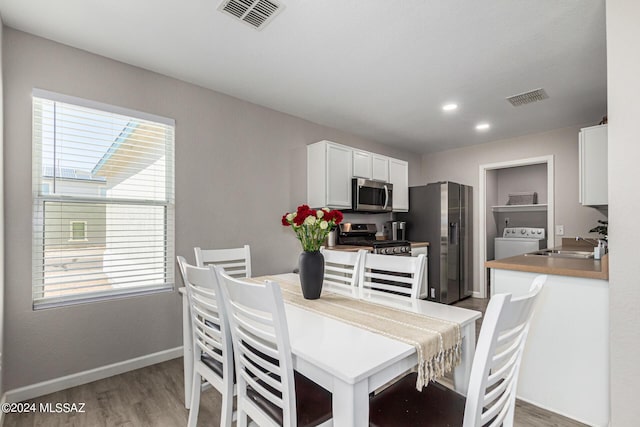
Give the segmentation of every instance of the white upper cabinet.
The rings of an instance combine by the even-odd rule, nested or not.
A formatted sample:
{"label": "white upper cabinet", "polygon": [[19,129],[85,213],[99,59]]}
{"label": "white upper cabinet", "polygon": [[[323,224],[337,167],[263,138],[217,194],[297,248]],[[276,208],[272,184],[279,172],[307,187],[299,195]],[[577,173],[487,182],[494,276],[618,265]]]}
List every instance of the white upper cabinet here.
{"label": "white upper cabinet", "polygon": [[307,146],[307,204],[313,208],[330,207],[328,208],[350,209],[352,205],[351,194],[352,162],[353,149],[327,141],[321,141]]}
{"label": "white upper cabinet", "polygon": [[393,186],[393,211],[398,211],[405,212],[409,210],[408,162],[389,158],[389,181]]}
{"label": "white upper cabinet", "polygon": [[579,136],[579,161],[580,177],[579,200],[582,205],[595,206],[608,205],[608,166],[607,168],[608,160],[607,125],[600,125],[581,129]]}
{"label": "white upper cabinet", "polygon": [[352,178],[362,178],[375,180],[393,184],[393,211],[407,212],[409,208],[408,195],[408,162],[349,147],[329,141],[321,141],[307,146],[307,204],[313,208],[328,207],[338,209],[352,209]]}
{"label": "white upper cabinet", "polygon": [[389,158],[387,157],[375,154],[372,154],[372,179],[384,182],[390,182],[389,177]]}
{"label": "white upper cabinet", "polygon": [[390,182],[389,167],[390,158],[380,155],[364,151],[353,149],[353,177],[369,179],[384,182]]}
{"label": "white upper cabinet", "polygon": [[353,150],[353,177],[363,178],[368,179],[372,179],[372,154],[368,152],[357,150]]}

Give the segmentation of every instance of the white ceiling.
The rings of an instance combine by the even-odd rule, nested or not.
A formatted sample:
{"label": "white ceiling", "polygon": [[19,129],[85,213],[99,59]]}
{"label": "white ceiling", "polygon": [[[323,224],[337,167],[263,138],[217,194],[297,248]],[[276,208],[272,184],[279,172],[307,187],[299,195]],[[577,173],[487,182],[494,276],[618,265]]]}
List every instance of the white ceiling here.
{"label": "white ceiling", "polygon": [[[216,10],[221,0],[0,0],[0,11],[5,25],[189,82],[370,139],[417,152],[432,152],[589,122],[596,124],[606,112],[605,0],[281,0],[287,8],[260,32]],[[543,87],[549,95],[547,100],[515,108],[504,97]],[[456,101],[460,107],[456,113],[442,113],[442,103]],[[479,134],[473,127],[482,120],[491,123],[491,130]]]}

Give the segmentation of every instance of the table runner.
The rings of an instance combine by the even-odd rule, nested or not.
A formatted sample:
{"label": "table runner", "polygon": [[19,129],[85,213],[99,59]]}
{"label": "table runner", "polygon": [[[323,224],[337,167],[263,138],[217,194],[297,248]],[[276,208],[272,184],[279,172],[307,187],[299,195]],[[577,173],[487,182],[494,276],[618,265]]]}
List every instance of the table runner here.
{"label": "table runner", "polygon": [[330,292],[325,290],[319,300],[305,300],[298,282],[277,277],[265,276],[253,279],[256,283],[267,279],[278,283],[282,291],[283,299],[288,303],[302,308],[414,346],[418,356],[418,376],[416,387],[419,391],[430,381],[439,378],[450,371],[461,362],[461,336],[459,324],[391,307]]}

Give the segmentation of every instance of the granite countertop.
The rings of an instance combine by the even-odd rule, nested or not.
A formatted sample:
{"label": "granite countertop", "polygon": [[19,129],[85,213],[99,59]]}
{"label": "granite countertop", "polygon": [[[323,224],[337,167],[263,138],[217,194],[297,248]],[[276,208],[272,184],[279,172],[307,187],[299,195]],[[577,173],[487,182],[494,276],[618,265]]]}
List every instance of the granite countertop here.
{"label": "granite countertop", "polygon": [[[543,256],[526,256],[522,255],[496,260],[485,262],[485,267],[489,268],[539,273],[565,276],[580,277],[594,279],[608,280],[608,273],[609,255],[607,254],[600,260],[551,257]],[[574,250],[578,248],[563,246],[555,249]]]}
{"label": "granite countertop", "polygon": [[[332,247],[327,247],[327,249],[336,250],[346,251],[350,251],[355,252],[362,249],[370,251],[373,250],[373,247],[367,246],[342,245],[337,245]],[[410,242],[412,248],[428,247],[430,243],[426,242]]]}

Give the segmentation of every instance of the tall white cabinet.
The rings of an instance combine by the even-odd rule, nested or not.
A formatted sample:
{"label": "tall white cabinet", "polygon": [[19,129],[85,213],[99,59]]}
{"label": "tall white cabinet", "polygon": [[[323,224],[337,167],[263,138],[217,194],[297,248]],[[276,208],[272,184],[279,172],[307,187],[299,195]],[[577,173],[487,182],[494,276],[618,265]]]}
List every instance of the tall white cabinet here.
{"label": "tall white cabinet", "polygon": [[608,139],[607,124],[580,129],[579,138],[579,167],[580,171],[579,186],[579,200],[582,205],[591,206],[597,206],[608,205]]}
{"label": "tall white cabinet", "polygon": [[340,209],[350,209],[352,205],[351,183],[353,178],[365,178],[393,184],[393,211],[407,212],[409,208],[408,197],[408,162],[346,146],[325,140],[307,146],[307,203],[313,208],[326,207]]}
{"label": "tall white cabinet", "polygon": [[393,211],[406,212],[409,210],[408,183],[408,162],[389,158],[389,181],[393,186],[394,190]]}

